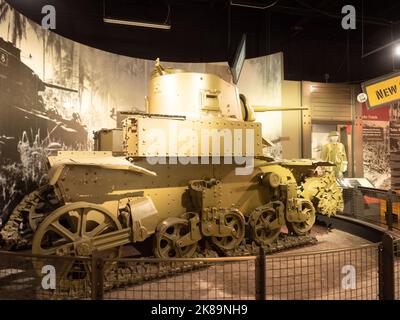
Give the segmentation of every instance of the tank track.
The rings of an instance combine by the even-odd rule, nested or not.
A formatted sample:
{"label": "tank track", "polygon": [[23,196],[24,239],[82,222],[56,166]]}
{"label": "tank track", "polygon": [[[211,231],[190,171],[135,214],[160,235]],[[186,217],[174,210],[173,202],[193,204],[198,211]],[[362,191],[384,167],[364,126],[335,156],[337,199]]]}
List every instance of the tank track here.
{"label": "tank track", "polygon": [[[317,244],[317,238],[311,235],[297,236],[281,233],[276,241],[268,245],[261,246],[266,256],[272,254],[298,247]],[[233,250],[223,253],[228,257],[243,256],[254,255],[258,255],[260,251],[260,246],[253,242],[250,244],[243,244]]]}
{"label": "tank track", "polygon": [[10,216],[8,220],[0,232],[1,240],[1,246],[3,249],[10,250],[24,249],[29,247],[31,237],[32,233],[27,223],[27,216],[32,209],[39,203],[40,199],[39,195],[39,191],[37,190],[24,197],[20,203],[13,211]]}
{"label": "tank track", "polygon": [[31,247],[32,239],[34,230],[38,223],[49,213],[56,209],[59,204],[54,195],[50,187],[45,186],[25,196],[21,202],[15,207],[8,220],[4,225],[0,232],[0,248],[6,250],[16,250],[27,249]]}
{"label": "tank track", "polygon": [[[195,263],[186,263],[182,266],[176,267],[173,262],[160,263],[160,266],[153,263],[145,263],[131,267],[112,269],[105,275],[105,287],[107,291],[122,286],[138,284],[147,281],[155,280],[185,272],[207,267],[202,261]],[[277,241],[267,246],[261,246],[267,256],[268,255],[297,247],[316,244],[318,240],[313,236],[290,236],[282,233]],[[261,247],[252,242],[252,244],[243,244],[234,249],[227,252],[220,252],[209,248],[202,253],[198,250],[193,257],[195,258],[237,257],[258,255]]]}
{"label": "tank track", "polygon": [[[124,262],[116,264],[105,273],[104,280],[104,291],[107,292],[121,288],[134,285],[139,285],[149,281],[159,280],[168,277],[209,267],[206,263],[200,261],[195,263],[187,262],[188,263],[161,262],[156,264],[150,262],[146,259],[133,265],[129,266],[129,262]],[[90,297],[91,292],[90,280],[63,280],[60,288],[49,297],[47,291],[45,294],[46,299],[50,298],[57,299],[65,298],[72,299],[79,299],[83,297]],[[261,246],[267,256],[268,255],[294,248],[310,245],[314,245],[318,242],[315,237],[310,235],[302,236],[293,236],[286,234],[281,234],[275,242],[267,246]],[[195,254],[194,258],[234,257],[256,255],[260,253],[260,247],[253,242],[250,244],[244,243],[235,249],[228,252],[222,252],[210,248],[202,251],[198,249]]]}

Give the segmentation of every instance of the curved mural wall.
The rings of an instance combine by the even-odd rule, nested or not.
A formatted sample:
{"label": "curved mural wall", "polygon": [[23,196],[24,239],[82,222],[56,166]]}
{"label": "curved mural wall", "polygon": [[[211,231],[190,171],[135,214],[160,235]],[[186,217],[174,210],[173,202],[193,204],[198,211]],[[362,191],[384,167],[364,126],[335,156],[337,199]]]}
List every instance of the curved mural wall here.
{"label": "curved mural wall", "polygon": [[[107,127],[115,127],[118,111],[144,110],[144,97],[147,91],[147,83],[154,65],[153,61],[132,58],[113,54],[85,46],[43,29],[39,26],[20,14],[4,1],[0,0],[0,209],[2,213],[0,223],[3,221],[21,198],[46,180],[46,174],[42,161],[51,150],[60,148],[68,150],[92,149],[92,132]],[[239,87],[251,102],[271,106],[281,106],[281,85],[283,70],[282,53],[245,61]],[[230,82],[230,73],[226,63],[206,64],[198,64],[162,63],[168,67],[174,67],[194,71],[216,73]],[[270,139],[278,141],[281,133],[281,117],[279,111],[258,116],[264,125],[263,134]],[[281,153],[279,143],[276,147],[267,151],[279,157]]]}

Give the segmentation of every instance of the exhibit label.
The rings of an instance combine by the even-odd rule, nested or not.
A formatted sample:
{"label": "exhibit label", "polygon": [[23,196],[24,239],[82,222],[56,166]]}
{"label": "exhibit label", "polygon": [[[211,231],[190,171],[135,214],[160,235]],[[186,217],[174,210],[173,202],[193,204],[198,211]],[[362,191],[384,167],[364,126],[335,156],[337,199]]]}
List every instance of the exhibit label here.
{"label": "exhibit label", "polygon": [[369,81],[362,84],[363,90],[367,95],[367,107],[370,109],[389,104],[394,102],[400,100],[400,73],[396,73]]}
{"label": "exhibit label", "polygon": [[384,131],[382,127],[373,127],[364,125],[363,128],[363,137],[364,141],[369,142],[374,141],[378,141],[383,142],[384,140]]}

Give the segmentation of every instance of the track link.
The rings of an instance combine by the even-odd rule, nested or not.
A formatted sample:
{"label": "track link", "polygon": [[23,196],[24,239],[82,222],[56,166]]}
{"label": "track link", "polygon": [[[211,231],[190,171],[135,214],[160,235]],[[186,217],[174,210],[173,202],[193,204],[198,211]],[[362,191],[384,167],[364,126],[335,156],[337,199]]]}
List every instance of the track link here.
{"label": "track link", "polygon": [[51,212],[59,206],[59,203],[52,191],[52,189],[47,186],[45,186],[25,196],[18,206],[15,207],[8,220],[0,232],[0,248],[7,250],[16,250],[27,249],[31,247],[34,229],[42,220],[47,214]]}

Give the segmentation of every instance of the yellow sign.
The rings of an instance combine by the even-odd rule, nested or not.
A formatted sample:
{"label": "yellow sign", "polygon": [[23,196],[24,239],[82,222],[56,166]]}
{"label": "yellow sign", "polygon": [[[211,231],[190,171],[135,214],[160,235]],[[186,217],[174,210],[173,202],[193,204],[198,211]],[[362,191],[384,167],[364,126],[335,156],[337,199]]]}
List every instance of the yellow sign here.
{"label": "yellow sign", "polygon": [[379,106],[383,106],[396,101],[400,99],[400,74],[393,75],[393,74],[386,77],[381,77],[381,78],[369,81],[363,84],[363,91],[367,94],[368,98],[367,103],[368,108],[374,108]]}

